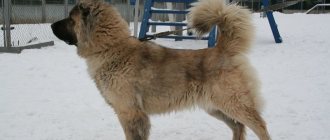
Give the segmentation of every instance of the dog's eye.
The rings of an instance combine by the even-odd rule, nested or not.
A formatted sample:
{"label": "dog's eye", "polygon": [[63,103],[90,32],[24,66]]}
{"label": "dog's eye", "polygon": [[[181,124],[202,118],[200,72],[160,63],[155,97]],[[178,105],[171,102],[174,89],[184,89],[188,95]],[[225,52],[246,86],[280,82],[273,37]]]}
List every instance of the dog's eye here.
{"label": "dog's eye", "polygon": [[90,8],[82,6],[83,5],[79,5],[79,9],[81,12],[83,17],[87,17],[90,13]]}
{"label": "dog's eye", "polygon": [[82,15],[85,17],[87,17],[90,13],[89,9],[88,11],[82,11]]}

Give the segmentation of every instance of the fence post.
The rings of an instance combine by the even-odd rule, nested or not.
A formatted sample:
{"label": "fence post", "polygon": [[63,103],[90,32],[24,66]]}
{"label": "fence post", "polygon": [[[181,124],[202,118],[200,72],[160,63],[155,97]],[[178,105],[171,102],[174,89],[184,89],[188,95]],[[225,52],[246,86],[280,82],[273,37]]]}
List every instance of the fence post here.
{"label": "fence post", "polygon": [[[322,11],[323,9],[322,13],[325,13],[325,6],[323,6],[323,8]],[[323,0],[323,4],[327,3],[326,2],[326,0]]]}
{"label": "fence post", "polygon": [[138,25],[139,11],[139,0],[136,0],[135,4],[134,13],[134,36],[138,38]]}
{"label": "fence post", "polygon": [[127,12],[126,16],[126,20],[129,26],[130,26],[131,16],[131,11],[130,2],[131,1],[127,0],[127,7],[126,12]]}
{"label": "fence post", "polygon": [[45,0],[41,0],[42,4],[42,23],[45,23],[46,21],[46,1]]}
{"label": "fence post", "polygon": [[11,9],[11,5],[10,0],[3,0],[3,15],[4,23],[3,27],[4,37],[4,47],[8,49],[11,47],[11,32],[10,21]]}
{"label": "fence post", "polygon": [[68,0],[64,0],[64,17],[68,17]]}
{"label": "fence post", "polygon": [[[184,3],[174,3],[174,6],[176,10],[184,10],[185,8],[185,7]],[[185,16],[184,15],[176,14],[175,17],[175,22],[180,22],[184,21]],[[184,28],[181,26],[175,26],[175,30],[180,30]],[[175,35],[179,35],[181,36],[184,34],[181,32],[177,32],[179,33],[175,33]],[[180,41],[183,39],[176,38],[175,41]]]}

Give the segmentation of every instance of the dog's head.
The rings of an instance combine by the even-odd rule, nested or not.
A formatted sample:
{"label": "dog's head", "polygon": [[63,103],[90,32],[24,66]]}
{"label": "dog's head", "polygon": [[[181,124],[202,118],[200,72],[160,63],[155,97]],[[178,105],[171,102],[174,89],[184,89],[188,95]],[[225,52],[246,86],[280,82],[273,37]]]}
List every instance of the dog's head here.
{"label": "dog's head", "polygon": [[75,45],[79,47],[89,47],[92,43],[95,46],[101,46],[105,44],[110,46],[120,39],[130,36],[128,25],[123,19],[117,11],[117,10],[107,3],[102,0],[81,0],[78,4],[74,6],[70,13],[69,17],[62,20],[56,22],[51,25],[51,27],[55,36],[64,41],[70,45]]}

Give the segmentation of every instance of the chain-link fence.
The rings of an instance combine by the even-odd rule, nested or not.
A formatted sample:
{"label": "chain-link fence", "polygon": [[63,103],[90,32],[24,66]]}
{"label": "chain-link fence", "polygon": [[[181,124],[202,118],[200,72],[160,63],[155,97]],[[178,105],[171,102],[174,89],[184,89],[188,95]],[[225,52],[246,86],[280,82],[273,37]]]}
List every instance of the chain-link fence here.
{"label": "chain-link fence", "polygon": [[[0,15],[0,23],[2,24],[0,32],[3,31],[0,34],[0,52],[8,52],[9,49],[13,49],[15,53],[16,51],[20,52],[23,48],[30,48],[25,46],[43,46],[47,45],[55,39],[51,31],[50,24],[54,22],[62,19],[68,16],[69,12],[77,2],[79,0],[1,0],[0,6],[1,10]],[[133,21],[134,9],[133,11],[134,6],[130,5],[130,0],[105,0],[115,6],[124,18],[129,22]],[[152,17],[156,17],[157,20],[166,20],[168,19],[167,15],[156,15],[156,14]],[[139,7],[139,14],[141,19],[143,12],[143,4],[144,0],[142,0]],[[155,7],[164,7],[165,4],[160,4]]]}
{"label": "chain-link fence", "polygon": [[1,28],[3,33],[0,33],[0,51],[5,52],[19,52],[23,49],[34,48],[39,48],[45,46],[53,45],[53,40],[55,39],[51,31],[50,24],[55,21],[62,19],[67,16],[70,10],[76,2],[76,0],[1,0],[0,24],[2,24]]}
{"label": "chain-link fence", "polygon": [[[43,46],[48,45],[53,43],[52,41],[56,39],[53,35],[49,24],[62,19],[68,16],[69,12],[77,2],[79,0],[1,0],[0,7],[0,22],[1,26],[0,35],[0,52],[8,51],[10,49],[18,50],[20,52],[21,49],[28,48],[32,45],[34,47]],[[129,22],[133,21],[134,10],[134,6],[130,5],[131,0],[105,0],[115,6],[124,18]],[[152,19],[158,21],[168,21],[170,17],[166,14],[153,14]],[[141,0],[139,7],[139,20],[141,20],[144,9],[143,10],[143,5],[145,0]],[[160,8],[166,8],[166,3],[156,3],[153,7]]]}
{"label": "chain-link fence", "polygon": [[64,17],[72,7],[75,2],[76,1],[68,0],[12,0],[12,23],[15,24],[20,23],[18,24],[35,23],[49,23],[60,19]]}

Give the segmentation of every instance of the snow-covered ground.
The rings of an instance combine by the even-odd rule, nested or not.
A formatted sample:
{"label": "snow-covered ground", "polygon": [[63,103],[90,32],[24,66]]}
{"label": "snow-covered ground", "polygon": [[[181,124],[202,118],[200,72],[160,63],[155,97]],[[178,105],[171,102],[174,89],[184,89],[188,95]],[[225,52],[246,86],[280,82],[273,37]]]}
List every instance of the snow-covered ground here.
{"label": "snow-covered ground", "polygon": [[[113,110],[103,100],[92,81],[88,76],[84,60],[78,57],[73,46],[69,46],[52,36],[48,25],[41,26],[28,26],[27,32],[43,32],[48,40],[54,40],[56,45],[38,50],[25,50],[20,54],[0,54],[0,140],[103,140],[107,139],[116,140],[124,139],[123,131]],[[276,13],[275,17],[284,42],[280,44],[275,44],[267,20],[260,18],[258,14],[253,15],[257,31],[257,35],[254,47],[249,56],[258,73],[262,83],[262,94],[266,103],[263,113],[273,140],[330,140],[330,134],[330,59],[330,14],[322,15],[315,15],[295,14],[287,15]],[[150,140],[231,140],[231,130],[221,122],[209,116],[199,109],[150,117],[152,126]],[[154,41],[173,48],[202,48],[206,46],[206,41],[189,40],[177,42],[165,38]],[[247,140],[257,140],[256,136],[248,129]],[[33,35],[24,39],[29,40]]]}

